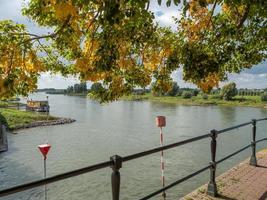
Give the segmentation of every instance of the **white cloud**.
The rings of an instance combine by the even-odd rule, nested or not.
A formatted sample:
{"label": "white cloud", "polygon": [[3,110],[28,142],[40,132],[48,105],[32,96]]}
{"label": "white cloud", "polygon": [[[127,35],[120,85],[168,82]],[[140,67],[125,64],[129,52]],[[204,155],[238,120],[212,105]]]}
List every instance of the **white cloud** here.
{"label": "white cloud", "polygon": [[[235,82],[237,86],[237,88],[241,88],[258,89],[262,89],[267,88],[267,73],[257,74],[253,74],[242,72],[244,73],[236,74],[230,74],[227,81],[223,82],[222,82],[218,85],[221,87],[226,84],[230,82]],[[174,81],[176,81],[180,88],[181,87],[187,87],[196,88],[196,86],[194,84],[186,82],[183,79],[183,75],[182,68],[179,68],[179,69],[173,72],[171,76],[172,77]]]}
{"label": "white cloud", "polygon": [[38,82],[38,88],[51,88],[64,89],[68,87],[66,86],[70,86],[80,82],[78,78],[76,77],[71,76],[66,78],[62,76],[59,74],[57,74],[43,73],[39,79]]}
{"label": "white cloud", "polygon": [[226,84],[228,82],[235,82],[238,88],[243,88],[260,89],[267,88],[267,73],[259,74],[241,73],[239,74],[233,74],[229,75],[229,77],[228,81],[221,84],[222,85]]}
{"label": "white cloud", "polygon": [[17,23],[25,24],[28,30],[32,33],[42,35],[40,34],[45,34],[52,30],[43,27],[39,27],[36,23],[32,22],[31,20],[24,16],[22,16],[21,11],[22,7],[26,5],[25,4],[24,1],[20,0],[0,0],[0,11],[1,15],[0,16],[0,20],[4,20],[8,19],[12,20]]}
{"label": "white cloud", "polygon": [[160,23],[158,24],[161,26],[165,26],[170,27],[174,30],[177,29],[177,25],[176,25],[174,20],[173,17],[176,17],[177,13],[176,11],[170,11],[172,12],[164,13],[164,14],[160,16],[156,16],[155,20]]}
{"label": "white cloud", "polygon": [[158,22],[160,26],[165,27],[171,27],[173,31],[177,29],[177,24],[176,26],[175,22],[174,18],[180,18],[181,14],[181,12],[177,6],[173,6],[167,7],[163,1],[161,6],[160,7],[157,3],[157,1],[152,1],[150,6],[150,10],[155,14],[155,22]]}
{"label": "white cloud", "polygon": [[267,74],[259,74],[259,77],[262,78],[267,78]]}
{"label": "white cloud", "polygon": [[178,86],[181,88],[185,88],[187,87],[192,88],[196,88],[196,86],[194,84],[186,82],[183,79],[183,73],[182,68],[179,68],[179,69],[173,72],[171,76],[173,80],[177,82]]}
{"label": "white cloud", "polygon": [[22,2],[21,1],[7,0],[1,0],[0,3],[0,8],[1,12],[0,19],[11,19],[15,21],[21,21],[22,17],[23,18],[20,13],[21,9]]}

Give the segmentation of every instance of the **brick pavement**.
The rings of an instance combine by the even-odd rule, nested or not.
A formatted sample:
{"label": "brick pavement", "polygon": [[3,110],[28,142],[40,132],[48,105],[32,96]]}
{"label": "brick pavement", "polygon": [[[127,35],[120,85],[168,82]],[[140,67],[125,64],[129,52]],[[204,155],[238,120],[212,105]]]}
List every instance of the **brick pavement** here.
{"label": "brick pavement", "polygon": [[249,159],[248,159],[229,170],[223,174],[216,178],[216,180],[219,196],[215,198],[207,195],[206,192],[207,184],[202,186],[196,190],[182,198],[182,200],[241,200],[267,200],[267,148],[257,153],[258,165],[257,167],[250,166],[249,164]]}

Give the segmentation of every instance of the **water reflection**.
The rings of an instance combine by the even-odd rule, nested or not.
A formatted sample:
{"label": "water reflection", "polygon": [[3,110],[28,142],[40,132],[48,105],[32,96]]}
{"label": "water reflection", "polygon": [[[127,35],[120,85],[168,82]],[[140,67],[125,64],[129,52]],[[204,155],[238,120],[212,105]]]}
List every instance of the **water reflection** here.
{"label": "water reflection", "polygon": [[237,110],[243,109],[240,107],[221,107],[223,106],[219,107],[220,110],[219,114],[220,112],[221,121],[223,121],[228,124],[236,124],[237,120],[236,119],[236,113],[238,112]]}

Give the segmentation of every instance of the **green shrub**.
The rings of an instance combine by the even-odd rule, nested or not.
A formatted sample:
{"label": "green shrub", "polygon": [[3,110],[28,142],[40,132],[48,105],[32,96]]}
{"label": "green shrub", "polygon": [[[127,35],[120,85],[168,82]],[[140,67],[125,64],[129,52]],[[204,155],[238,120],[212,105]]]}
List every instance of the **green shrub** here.
{"label": "green shrub", "polygon": [[210,99],[215,99],[219,100],[223,98],[222,97],[221,95],[212,95],[211,94]]}
{"label": "green shrub", "polygon": [[206,94],[202,94],[202,99],[207,100],[208,99],[208,95]]}
{"label": "green shrub", "polygon": [[232,83],[227,84],[222,87],[221,94],[222,98],[227,101],[231,100],[233,97],[237,95],[237,92],[236,85],[233,81]]}
{"label": "green shrub", "polygon": [[178,90],[177,94],[175,95],[178,96],[182,96],[183,92],[182,90]]}
{"label": "green shrub", "polygon": [[193,96],[197,96],[199,94],[199,90],[195,89],[196,90],[193,90],[192,94]]}
{"label": "green shrub", "polygon": [[102,84],[98,82],[94,83],[93,83],[90,90],[92,91],[90,92],[97,92],[102,90],[103,88]]}
{"label": "green shrub", "polygon": [[192,97],[192,93],[188,91],[184,91],[182,94],[182,97],[185,99],[190,99]]}
{"label": "green shrub", "polygon": [[261,101],[267,101],[267,92],[264,92],[261,96]]}
{"label": "green shrub", "polygon": [[178,87],[177,82],[173,82],[172,85],[171,89],[167,92],[167,96],[176,96],[179,90],[179,85]]}

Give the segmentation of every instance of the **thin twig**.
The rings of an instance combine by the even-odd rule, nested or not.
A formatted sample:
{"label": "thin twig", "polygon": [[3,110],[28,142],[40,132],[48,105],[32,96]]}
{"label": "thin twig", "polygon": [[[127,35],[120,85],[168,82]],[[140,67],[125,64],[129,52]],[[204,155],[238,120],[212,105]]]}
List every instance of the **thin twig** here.
{"label": "thin twig", "polygon": [[217,0],[215,0],[214,4],[210,13],[210,20],[208,24],[209,27],[210,23],[214,29],[214,24],[212,23],[212,19],[215,9],[217,5]]}
{"label": "thin twig", "polygon": [[8,69],[8,73],[6,74],[10,74],[11,69],[13,64],[14,50],[13,48],[11,54],[10,63]]}
{"label": "thin twig", "polygon": [[71,17],[69,16],[67,19],[58,31],[55,32],[48,35],[39,36],[34,34],[30,34],[29,32],[29,35],[35,36],[33,37],[23,41],[20,43],[19,44],[19,45],[25,43],[29,42],[33,40],[38,40],[46,38],[52,38],[54,37],[63,30],[70,20]]}
{"label": "thin twig", "polygon": [[42,49],[43,49],[49,58],[52,62],[54,61],[58,61],[53,57],[51,59],[50,53],[48,53],[46,49],[42,43],[38,40],[37,40]]}
{"label": "thin twig", "polygon": [[146,10],[147,12],[150,6],[150,1],[148,1],[147,4]]}

